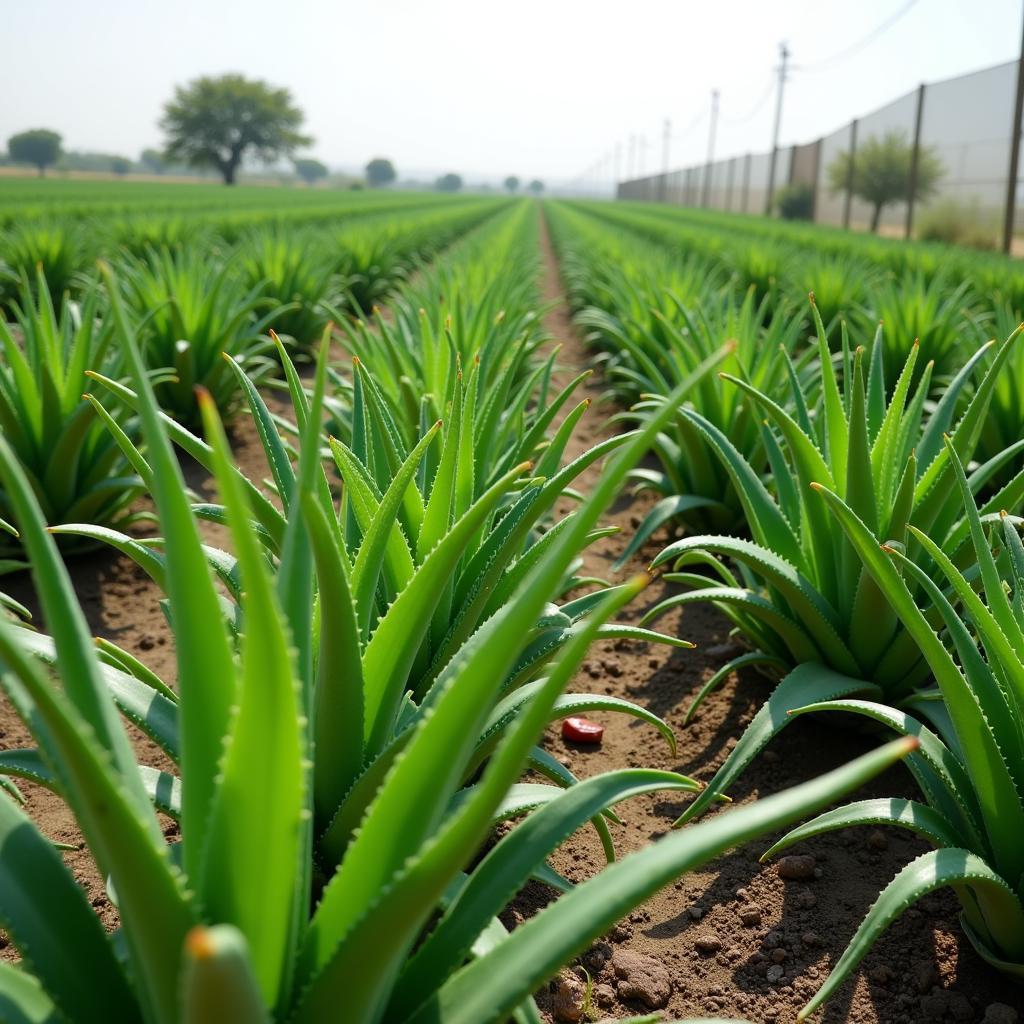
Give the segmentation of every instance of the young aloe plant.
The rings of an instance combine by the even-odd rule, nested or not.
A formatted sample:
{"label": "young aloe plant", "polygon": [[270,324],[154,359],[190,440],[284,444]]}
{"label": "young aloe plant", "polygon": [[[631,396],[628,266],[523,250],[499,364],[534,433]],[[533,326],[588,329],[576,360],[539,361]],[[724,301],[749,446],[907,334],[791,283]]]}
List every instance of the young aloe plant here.
{"label": "young aloe plant", "polygon": [[[579,473],[629,440],[628,435],[600,444],[561,468],[561,454],[585,404],[581,402],[549,440],[536,430],[521,440],[522,451],[483,481],[475,482],[484,438],[474,416],[477,376],[457,380],[447,428],[436,422],[406,450],[389,407],[371,377],[357,365],[354,391],[357,428],[352,446],[330,439],[330,447],[344,486],[341,506],[336,512],[323,469],[310,470],[351,589],[348,598],[361,651],[358,677],[385,680],[380,691],[349,722],[363,721],[364,754],[359,762],[346,765],[324,758],[323,777],[314,778],[319,820],[330,825],[322,840],[336,857],[365,808],[362,802],[373,791],[357,784],[359,771],[374,765],[373,782],[402,748],[399,737],[419,711],[433,705],[435,685],[480,626],[500,609],[573,519],[570,515],[545,534],[539,527],[558,498]],[[546,608],[524,638],[524,647],[502,686],[502,696],[466,773],[466,782],[492,752],[503,731],[536,689],[538,675],[579,630],[603,596],[597,592]],[[239,473],[239,484],[255,499],[262,543],[275,570],[285,572],[288,520],[299,487],[289,451],[254,384],[234,365],[255,417],[282,507],[278,509]],[[163,588],[168,584],[159,538],[140,543],[121,533],[84,524],[65,524],[54,533],[107,541],[132,557]],[[605,696],[573,693],[559,698],[559,715],[588,710],[619,710],[647,720],[674,743],[672,733],[661,720],[629,702]],[[229,589],[223,604],[228,625],[235,631],[245,628],[236,560],[226,552],[207,548],[207,559]],[[295,419],[304,426],[317,417],[321,398],[312,408],[283,345],[279,353],[292,389]],[[690,645],[685,641],[628,625],[602,624],[597,636]],[[215,471],[214,452],[205,442],[176,425],[170,436],[200,463]],[[572,774],[538,748],[531,756],[535,768],[560,783],[573,782]],[[121,437],[126,453],[148,481],[154,470],[129,440]],[[217,523],[228,520],[225,505],[203,504],[194,510]],[[110,380],[102,380],[129,404],[138,407],[138,395]],[[318,738],[327,750],[339,711],[320,718],[328,732]],[[317,395],[323,396],[326,342],[318,368]],[[534,453],[543,476],[525,476]],[[569,573],[554,598],[580,582]],[[311,624],[314,646],[322,619]],[[319,557],[329,558],[330,550],[313,546]],[[606,534],[592,529],[584,543]]]}
{"label": "young aloe plant", "polygon": [[920,270],[891,276],[872,291],[870,305],[875,318],[882,321],[886,327],[883,349],[886,368],[890,373],[903,363],[903,352],[898,346],[901,339],[918,339],[923,358],[934,364],[936,377],[940,379],[955,372],[962,360],[962,339],[968,325],[968,308],[972,290],[969,280],[954,285],[947,274],[939,273],[929,277]]}
{"label": "young aloe plant", "polygon": [[[727,377],[761,409],[772,427],[766,431],[776,498],[723,432],[694,410],[683,410],[724,461],[743,503],[753,540],[721,536],[689,536],[666,547],[651,566],[673,565],[664,578],[692,589],[662,600],[643,620],[652,622],[672,607],[709,601],[725,613],[754,648],[715,674],[698,696],[690,711],[738,665],[759,664],[777,675],[788,673],[755,717],[718,773],[682,817],[686,821],[705,810],[788,721],[787,710],[814,701],[867,692],[903,709],[919,704],[926,715],[932,705],[919,699],[917,689],[928,681],[929,666],[916,640],[892,610],[850,541],[839,532],[811,484],[823,484],[842,496],[878,540],[917,547],[910,526],[927,531],[955,560],[969,556],[969,530],[954,483],[953,466],[941,438],[951,429],[953,450],[966,462],[974,451],[994,384],[1020,332],[1000,344],[957,420],[957,406],[990,346],[984,346],[963,366],[928,416],[925,411],[932,368],[926,366],[915,389],[911,389],[918,349],[913,347],[891,397],[887,400],[880,342],[876,340],[866,375],[862,351],[852,352],[843,340],[841,389],[820,320],[817,316],[824,392],[816,415],[812,417],[801,389],[794,384],[794,415],[745,381]],[[1020,473],[984,505],[985,514],[1016,505],[1024,493],[1024,473]],[[971,473],[971,493],[977,493],[1000,467],[1024,446],[1021,442]],[[839,676],[817,675],[807,664],[826,667]],[[824,678],[845,680],[839,689],[821,685]],[[695,564],[711,570],[712,576],[683,570]]]}
{"label": "young aloe plant", "polygon": [[[796,710],[798,714],[824,710],[857,713],[904,735],[917,736],[922,746],[906,762],[921,789],[923,800],[872,799],[836,808],[789,833],[766,852],[765,859],[806,837],[855,824],[889,824],[912,831],[937,847],[906,866],[883,891],[821,989],[799,1016],[806,1017],[835,991],[890,923],[921,897],[941,887],[953,887],[961,900],[963,927],[984,959],[1017,979],[1024,979],[1024,848],[1019,840],[1024,822],[1024,552],[1018,517],[980,511],[953,442],[947,438],[946,448],[967,517],[976,572],[965,575],[937,542],[912,526],[911,532],[938,571],[926,570],[895,544],[880,545],[856,512],[832,489],[818,487],[830,510],[857,551],[882,594],[920,648],[936,680],[939,713],[931,716],[935,732],[911,715],[876,702],[850,699],[819,702]],[[938,624],[920,608],[914,594],[922,591],[939,614]],[[986,526],[992,529],[994,548],[986,537]]]}
{"label": "young aloe plant", "polygon": [[[773,305],[767,298],[757,304],[750,289],[741,303],[729,292],[717,294],[694,310],[669,297],[673,308],[666,314],[654,309],[651,324],[631,348],[641,369],[635,375],[637,405],[623,418],[638,420],[665,401],[674,380],[725,342],[733,347],[721,371],[738,376],[761,392],[775,394],[788,388],[788,371],[807,378],[806,368],[811,359],[810,349],[795,357],[795,365],[789,365],[803,331],[803,317],[794,317],[784,304]],[[693,529],[733,531],[743,523],[743,509],[727,470],[699,429],[681,413],[659,437],[654,449],[662,471],[638,470],[632,474],[640,489],[650,489],[663,496],[642,521],[619,563],[624,564],[661,526],[678,520]],[[719,379],[709,378],[695,391],[689,404],[725,435],[750,465],[763,475],[769,465],[761,419],[756,406],[743,389],[724,387]],[[625,348],[629,328],[616,333]],[[611,319],[606,314],[589,320]],[[805,388],[809,391],[813,384],[806,379]]]}
{"label": "young aloe plant", "polygon": [[0,309],[13,309],[13,304],[24,301],[20,297],[26,281],[34,292],[40,272],[50,294],[56,296],[74,292],[80,277],[90,265],[92,254],[91,235],[75,220],[48,219],[22,222],[0,234]]}
{"label": "young aloe plant", "polygon": [[[1024,386],[1024,346],[1017,346],[1008,358],[1005,372],[1001,374],[993,389],[989,411],[982,428],[975,456],[981,462],[987,461],[1006,449],[1011,448],[1024,436],[1024,412],[1019,397]],[[990,315],[971,318],[978,338],[1005,337],[1021,323],[1020,310],[1005,301],[996,305]],[[1002,486],[1021,465],[1022,460],[1019,454],[1012,462],[1003,466],[990,482],[988,487]]]}
{"label": "young aloe plant", "polygon": [[844,319],[849,321],[857,318],[861,311],[866,297],[871,294],[878,276],[878,268],[849,252],[828,256],[810,248],[803,259],[794,260],[793,265],[786,270],[784,292],[798,295],[811,293],[824,324],[830,331]]}
{"label": "young aloe plant", "polygon": [[187,425],[198,425],[200,418],[195,396],[197,386],[207,390],[225,417],[234,411],[240,397],[237,380],[221,356],[230,353],[260,383],[274,371],[273,345],[267,330],[287,308],[266,297],[262,282],[249,287],[237,273],[235,267],[214,252],[199,246],[177,250],[149,249],[142,259],[124,255],[118,263],[118,286],[131,314],[147,365],[152,371],[171,371],[155,385],[155,394],[165,410]]}
{"label": "young aloe plant", "polygon": [[272,325],[278,334],[286,337],[302,348],[311,347],[317,342],[329,318],[326,305],[341,305],[344,285],[338,273],[338,260],[321,231],[271,224],[254,229],[244,236],[237,249],[237,270],[248,287],[276,297],[287,305],[276,313]]}
{"label": "young aloe plant", "polygon": [[[372,323],[338,317],[343,343],[348,352],[371,370],[379,387],[394,408],[396,424],[407,442],[427,423],[442,417],[451,400],[457,369],[478,365],[481,412],[486,402],[488,421],[480,426],[493,431],[501,421],[507,431],[518,421],[514,413],[534,398],[533,391],[540,387],[538,399],[543,405],[552,370],[534,366],[533,354],[544,336],[541,319],[536,314],[536,213],[521,205],[487,223],[458,246],[442,262],[427,268],[389,304],[387,317],[378,309]],[[337,377],[338,408],[331,408],[338,422],[346,425],[351,413],[350,383]],[[348,439],[347,425],[339,436]]]}
{"label": "young aloe plant", "polygon": [[[499,211],[508,210],[504,203],[488,199],[476,199],[458,205],[445,203],[437,209],[418,210],[399,221],[392,210],[377,218],[361,219],[337,232],[333,242],[338,256],[338,269],[345,279],[346,305],[360,315],[367,314],[416,268],[465,236],[467,244],[478,239],[482,242],[492,220],[500,221]],[[335,312],[331,314],[339,324],[342,318]]]}
{"label": "young aloe plant", "polygon": [[[87,290],[80,304],[64,296],[56,309],[41,268],[37,269],[35,290],[23,283],[19,301],[12,305],[13,321],[0,323],[0,427],[30,481],[47,523],[82,521],[117,528],[131,521],[130,505],[142,490],[141,480],[135,476],[117,444],[88,403],[82,400],[88,369],[104,369],[117,374],[118,356],[111,344],[112,330],[99,319],[100,295],[96,287]],[[0,545],[0,572],[23,566],[16,558],[21,546],[12,538]],[[7,493],[0,488],[0,516],[7,521],[13,513]],[[75,542],[68,537],[69,551]]]}
{"label": "young aloe plant", "polygon": [[[236,648],[158,407],[116,294],[112,306],[130,363],[165,542],[161,553],[179,667],[176,701],[128,660],[119,669],[100,659],[28,483],[0,438],[0,474],[14,502],[52,639],[53,679],[33,654],[46,648],[38,635],[0,621],[1,683],[41,747],[13,758],[14,766],[63,794],[119,904],[123,963],[58,854],[7,796],[0,795],[0,881],[0,922],[23,956],[21,967],[0,966],[5,995],[17,1020],[90,1021],[101,996],[106,1020],[205,1024],[219,1008],[241,1024],[320,1024],[344,1012],[353,1023],[476,1024],[539,1020],[529,994],[562,964],[658,887],[725,848],[816,809],[911,751],[917,742],[903,739],[813,783],[673,836],[574,889],[507,938],[495,916],[530,873],[545,875],[544,858],[564,836],[619,798],[658,787],[686,788],[689,781],[667,773],[620,773],[591,779],[544,802],[473,867],[493,820],[507,812],[513,788],[568,681],[604,619],[637,592],[638,582],[612,592],[572,638],[468,788],[464,777],[527,635],[627,472],[663,423],[658,418],[623,447],[568,527],[548,546],[514,594],[476,631],[442,673],[425,714],[410,706],[385,772],[365,765],[373,707],[386,699],[394,664],[409,654],[408,623],[422,623],[440,594],[436,572],[447,546],[441,541],[424,584],[403,591],[406,630],[384,632],[385,617],[363,648],[353,603],[354,581],[319,462],[319,409],[325,377],[323,366],[303,423],[298,470],[278,468],[289,496],[277,574],[270,573],[258,518],[265,511],[236,471],[211,399],[199,399],[237,562],[220,580],[239,586],[242,632]],[[322,758],[352,770],[365,807],[337,858],[312,856],[323,829],[314,812]],[[155,731],[175,712],[180,779],[139,769],[115,706]],[[180,840],[169,848],[156,818],[152,799],[179,810]]]}
{"label": "young aloe plant", "polygon": [[[793,353],[801,339],[802,317],[794,317],[787,305],[756,301],[752,288],[743,293],[703,266],[641,243],[635,238],[559,209],[552,222],[567,266],[567,279],[578,309],[575,322],[586,332],[587,342],[605,352],[604,372],[610,391],[620,403],[632,408],[618,419],[637,422],[651,409],[657,407],[679,379],[710,353],[728,342],[734,346],[722,369],[743,376],[765,392],[787,387],[786,353]],[[742,509],[727,472],[701,434],[687,418],[678,416],[653,447],[661,469],[642,468],[631,474],[639,489],[649,489],[661,496],[637,530],[619,564],[624,564],[661,525],[678,522],[699,530],[732,530],[742,522]],[[760,419],[745,394],[710,377],[695,390],[690,403],[727,434],[753,465],[763,471],[767,464]]]}

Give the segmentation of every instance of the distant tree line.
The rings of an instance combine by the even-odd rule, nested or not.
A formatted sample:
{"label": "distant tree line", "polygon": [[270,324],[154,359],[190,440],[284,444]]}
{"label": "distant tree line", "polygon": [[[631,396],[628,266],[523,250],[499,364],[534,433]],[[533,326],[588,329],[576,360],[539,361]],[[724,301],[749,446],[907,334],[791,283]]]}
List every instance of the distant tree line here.
{"label": "distant tree line", "polygon": [[[300,156],[296,153],[315,141],[301,131],[306,116],[293,100],[289,90],[236,74],[204,76],[176,88],[173,97],[165,104],[160,124],[166,137],[163,149],[143,149],[138,161],[116,154],[63,152],[61,135],[48,129],[34,129],[14,135],[8,141],[9,162],[33,166],[42,177],[48,168],[71,171],[111,172],[122,176],[134,171],[155,174],[173,173],[188,169],[217,172],[227,186],[235,183],[246,161],[273,164],[290,159],[295,175],[310,187],[329,178],[329,167],[312,156]],[[385,157],[374,157],[365,166],[365,185],[372,188],[388,187],[398,179],[393,162]],[[461,192],[464,183],[460,174],[451,171],[437,178],[433,187],[442,192]],[[518,192],[521,181],[512,174],[503,183],[511,194]],[[543,191],[544,184],[535,178],[527,187],[535,196]]]}
{"label": "distant tree line", "polygon": [[172,173],[188,173],[191,169],[185,164],[170,164],[160,152],[154,149],[143,150],[138,159],[134,160],[124,155],[89,151],[63,150],[61,137],[58,133],[43,129],[36,129],[9,137],[7,156],[2,162],[35,167],[42,177],[49,168],[61,172],[71,171],[114,174],[143,173],[155,174]]}
{"label": "distant tree line", "polygon": [[[506,190],[511,194],[516,194],[521,184],[519,177],[515,175],[511,175],[506,177],[503,184]],[[526,187],[534,196],[538,196],[544,191],[544,183],[538,179],[532,179]]]}

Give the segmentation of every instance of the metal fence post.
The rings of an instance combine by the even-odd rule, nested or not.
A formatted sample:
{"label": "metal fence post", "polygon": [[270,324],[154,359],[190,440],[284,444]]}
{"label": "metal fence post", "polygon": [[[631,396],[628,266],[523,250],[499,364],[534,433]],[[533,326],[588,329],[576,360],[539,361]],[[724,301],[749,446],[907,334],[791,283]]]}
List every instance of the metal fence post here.
{"label": "metal fence post", "polygon": [[1014,118],[1011,130],[1011,145],[1002,244],[1002,251],[1010,254],[1015,224],[1015,213],[1022,114],[1024,110],[1024,34],[1022,34],[1021,54],[1018,62],[1014,111]]}
{"label": "metal fence post", "polygon": [[747,214],[748,210],[749,190],[751,162],[752,156],[748,151],[744,159],[744,166],[742,190],[742,212]]}
{"label": "metal fence post", "polygon": [[915,196],[917,191],[920,159],[920,141],[925,92],[925,85],[923,82],[919,87],[917,96],[913,144],[909,179],[908,184],[907,207],[905,225],[905,238],[910,239],[912,233]]}
{"label": "metal fence post", "polygon": [[848,230],[850,226],[856,152],[858,120],[853,118],[850,128],[850,143],[845,190],[843,221],[843,228]]}
{"label": "metal fence post", "polygon": [[820,138],[815,145],[814,156],[814,168],[811,201],[811,222],[816,221],[817,208],[819,189],[820,167],[824,139]]}

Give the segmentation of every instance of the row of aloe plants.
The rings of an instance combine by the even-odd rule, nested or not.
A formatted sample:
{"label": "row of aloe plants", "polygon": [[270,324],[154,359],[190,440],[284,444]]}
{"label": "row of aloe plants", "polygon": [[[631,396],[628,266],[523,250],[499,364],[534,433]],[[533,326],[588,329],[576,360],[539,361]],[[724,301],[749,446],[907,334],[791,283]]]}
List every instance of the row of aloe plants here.
{"label": "row of aloe plants", "polygon": [[115,233],[126,220],[140,214],[210,219],[251,216],[301,220],[318,216],[322,218],[379,209],[446,202],[448,196],[394,189],[369,191],[332,188],[268,188],[260,186],[241,186],[226,197],[214,182],[195,183],[184,189],[178,181],[106,181],[51,177],[44,179],[6,179],[0,192],[0,224],[4,227],[60,218],[91,225]]}
{"label": "row of aloe plants", "polygon": [[[203,436],[163,412],[115,271],[106,270],[113,342],[126,356],[124,374],[91,373],[97,393],[90,404],[155,505],[161,536],[144,540],[91,521],[63,524],[59,536],[109,543],[134,558],[163,591],[178,662],[174,687],[111,642],[93,645],[32,481],[9,443],[0,439],[0,480],[28,558],[49,635],[0,619],[1,684],[37,746],[0,755],[8,781],[0,800],[0,922],[21,955],[20,965],[0,964],[0,989],[11,1021],[92,1021],[101,998],[105,1020],[169,1022],[329,1020],[435,1022],[540,1021],[531,993],[556,969],[658,888],[730,846],[814,812],[918,747],[915,738],[898,740],[826,777],[667,837],[574,887],[551,870],[545,859],[571,832],[591,821],[614,857],[605,822],[621,799],[657,789],[693,791],[695,783],[672,773],[627,769],[578,782],[538,744],[546,723],[577,710],[604,708],[636,715],[672,739],[668,727],[643,709],[603,696],[564,693],[589,644],[602,636],[668,639],[609,621],[644,585],[641,579],[576,597],[578,554],[602,533],[600,517],[645,449],[726,353],[702,360],[646,424],[565,462],[568,439],[587,403],[573,403],[574,381],[555,387],[551,359],[539,354],[536,292],[506,279],[504,316],[488,306],[498,275],[465,268],[438,273],[435,284],[446,298],[414,318],[384,323],[374,336],[354,325],[348,343],[364,347],[350,374],[330,367],[329,335],[319,349],[314,379],[305,383],[283,344],[277,348],[291,406],[290,427],[271,411],[239,359],[225,362],[258,426],[273,483],[270,492],[235,467],[213,398],[199,390]],[[66,799],[118,907],[121,928],[108,936],[57,852],[19,808],[15,777],[51,787]],[[530,876],[564,891],[554,903],[509,935],[497,915]],[[585,466],[607,459],[600,481],[574,514],[552,524],[549,509]],[[174,445],[207,467],[218,482],[219,502],[195,504],[184,487]],[[506,229],[504,265],[535,271],[530,223]],[[145,731],[167,757],[162,766],[140,764],[123,721]],[[204,545],[197,523],[204,518],[227,525],[227,551]],[[511,816],[526,819],[481,856],[494,821]],[[425,358],[416,368],[390,362],[400,344]],[[167,841],[156,812],[174,817],[179,830]],[[551,784],[520,781],[530,768]]]}
{"label": "row of aloe plants", "polygon": [[[390,230],[365,234],[367,264],[376,269],[362,276],[340,273],[313,236],[270,230],[256,234],[233,256],[225,259],[215,248],[151,249],[142,258],[124,254],[115,264],[114,287],[130,321],[161,408],[187,427],[201,426],[195,388],[207,390],[225,421],[239,409],[245,392],[223,356],[227,353],[258,386],[279,375],[279,360],[270,333],[272,323],[281,328],[291,350],[301,355],[332,320],[344,324],[365,301],[378,300],[420,262],[410,254],[435,255],[441,245],[465,234],[488,239],[514,214],[495,205],[435,210],[428,217],[393,222]],[[78,298],[51,293],[40,266],[31,284],[25,279],[6,322],[0,322],[0,424],[31,481],[48,522],[87,521],[113,526],[126,525],[142,483],[91,405],[81,401],[88,369],[116,379],[126,373],[125,354],[112,323],[110,285],[94,280]],[[5,533],[2,569],[18,568],[17,544]],[[124,416],[117,424],[131,433],[138,424]],[[0,520],[11,513],[0,493]]]}
{"label": "row of aloe plants", "polygon": [[[286,206],[274,192],[259,190],[263,201],[241,209],[211,209],[201,202],[195,209],[184,199],[168,210],[128,207],[122,212],[99,210],[90,218],[54,205],[46,217],[21,216],[0,234],[0,305],[7,307],[16,297],[23,278],[33,279],[40,265],[54,295],[69,291],[76,295],[96,278],[96,260],[115,261],[123,253],[142,258],[152,249],[185,249],[193,253],[216,247],[226,254],[239,249],[258,259],[262,234],[307,248],[311,267],[330,260],[336,273],[352,275],[373,273],[373,256],[407,260],[421,250],[426,254],[436,233],[439,245],[450,221],[465,215],[467,223],[497,201],[466,197],[438,198],[399,193],[382,198],[370,195],[339,205]],[[312,343],[316,333],[300,340]],[[290,296],[277,295],[283,301],[290,301]]]}
{"label": "row of aloe plants", "polygon": [[630,225],[657,243],[699,253],[722,264],[765,292],[775,282],[805,293],[813,289],[820,298],[824,318],[838,311],[852,321],[867,307],[868,315],[886,319],[906,303],[909,323],[925,344],[927,329],[935,330],[938,341],[955,342],[955,332],[949,331],[963,305],[977,304],[983,312],[991,312],[991,305],[1003,302],[1019,307],[1024,303],[1024,275],[1017,262],[1004,256],[934,243],[908,243],[856,234],[832,228],[712,212],[626,203],[585,205],[612,222]]}
{"label": "row of aloe plants", "polygon": [[[856,713],[922,744],[907,761],[923,797],[864,801],[828,812],[776,843],[765,856],[822,831],[867,823],[893,824],[918,834],[936,847],[903,870],[881,895],[835,969],[803,1013],[815,1010],[847,977],[887,925],[923,894],[950,885],[961,899],[965,931],[982,956],[1009,975],[1024,976],[1024,884],[1016,835],[1024,808],[1024,763],[1021,753],[1024,646],[1024,553],[1019,532],[1024,482],[1019,431],[1002,430],[1001,391],[1020,394],[1020,327],[978,347],[943,379],[912,340],[896,378],[887,373],[881,326],[856,346],[841,319],[828,331],[813,301],[796,337],[777,346],[772,335],[778,314],[744,321],[754,302],[696,257],[655,252],[573,209],[556,208],[552,220],[581,322],[608,357],[610,371],[641,424],[671,406],[678,422],[659,442],[662,464],[681,464],[707,491],[680,490],[658,505],[637,546],[671,518],[686,531],[652,560],[680,590],[658,603],[642,621],[654,622],[672,608],[705,601],[723,611],[748,649],[709,679],[687,715],[736,668],[754,664],[779,683],[709,784],[689,806],[678,824],[691,821],[714,804],[773,737],[798,714],[828,710]],[[733,340],[735,364],[720,375],[710,399],[697,388],[680,404],[669,388],[706,344]],[[728,486],[695,475],[705,461],[713,462]],[[660,489],[678,485],[668,472],[641,480]],[[721,507],[723,493],[736,503],[730,518]],[[983,438],[1001,435],[1004,442],[983,450]]]}

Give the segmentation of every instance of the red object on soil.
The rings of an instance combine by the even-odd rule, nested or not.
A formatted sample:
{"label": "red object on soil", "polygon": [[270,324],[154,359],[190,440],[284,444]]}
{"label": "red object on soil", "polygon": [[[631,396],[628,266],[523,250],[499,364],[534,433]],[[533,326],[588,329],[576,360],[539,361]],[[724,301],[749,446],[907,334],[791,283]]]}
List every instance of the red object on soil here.
{"label": "red object on soil", "polygon": [[562,721],[562,734],[563,738],[577,743],[596,744],[601,742],[603,735],[604,727],[583,717],[569,717]]}

